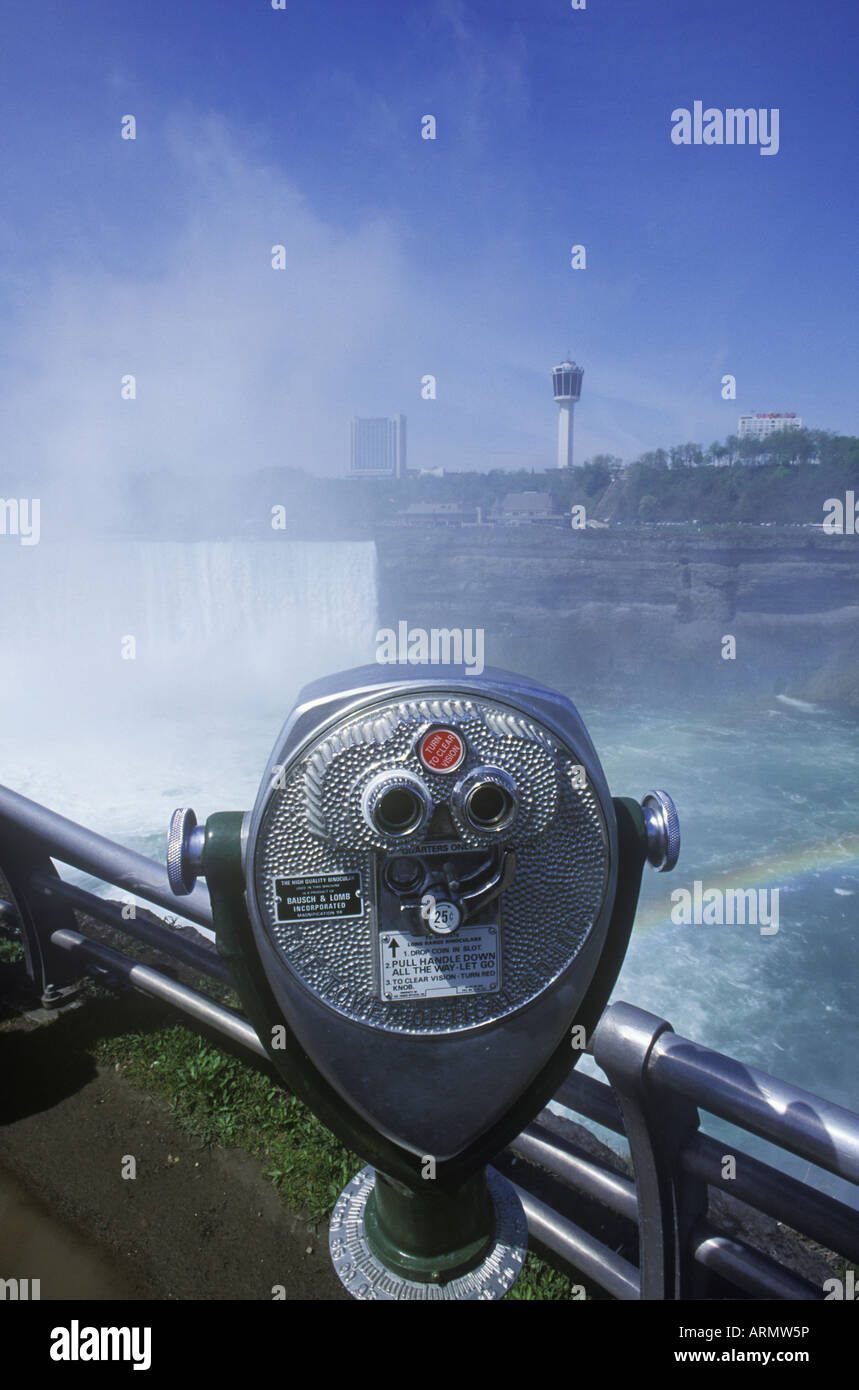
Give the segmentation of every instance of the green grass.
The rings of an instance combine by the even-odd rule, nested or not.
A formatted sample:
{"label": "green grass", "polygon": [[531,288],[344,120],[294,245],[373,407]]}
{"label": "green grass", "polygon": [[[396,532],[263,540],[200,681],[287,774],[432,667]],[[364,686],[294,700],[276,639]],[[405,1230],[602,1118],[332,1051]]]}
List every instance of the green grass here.
{"label": "green grass", "polygon": [[522,1272],[516,1283],[504,1298],[508,1300],[568,1301],[581,1296],[575,1289],[583,1286],[574,1286],[566,1276],[554,1269],[534,1254],[529,1252]]}
{"label": "green grass", "polygon": [[0,935],[0,963],[7,964],[17,964],[24,960],[25,954],[23,944],[19,941],[13,940]]}
{"label": "green grass", "polygon": [[[203,1144],[239,1148],[263,1161],[265,1172],[287,1204],[304,1211],[313,1221],[327,1218],[339,1194],[364,1162],[340,1144],[300,1101],[279,1088],[266,1074],[230,1055],[180,1023],[158,1029],[99,1038],[91,1049],[98,1062],[116,1065],[129,1080],[166,1099],[180,1128]],[[509,1299],[566,1301],[577,1296],[572,1282],[531,1253]]]}

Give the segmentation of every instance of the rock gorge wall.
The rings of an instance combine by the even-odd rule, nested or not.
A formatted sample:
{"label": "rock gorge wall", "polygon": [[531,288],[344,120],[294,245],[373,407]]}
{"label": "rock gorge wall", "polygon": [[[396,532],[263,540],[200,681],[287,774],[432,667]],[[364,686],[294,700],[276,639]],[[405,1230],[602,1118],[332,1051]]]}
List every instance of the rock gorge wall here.
{"label": "rock gorge wall", "polygon": [[[621,700],[632,684],[671,704],[676,693],[705,692],[728,698],[754,691],[859,707],[859,536],[831,536],[799,530],[750,531],[748,538],[672,534],[668,528],[573,532],[534,524],[515,527],[389,528],[377,533],[379,626],[483,628],[486,663],[528,674],[569,691]],[[722,659],[722,641],[727,634],[736,638],[736,660]]]}

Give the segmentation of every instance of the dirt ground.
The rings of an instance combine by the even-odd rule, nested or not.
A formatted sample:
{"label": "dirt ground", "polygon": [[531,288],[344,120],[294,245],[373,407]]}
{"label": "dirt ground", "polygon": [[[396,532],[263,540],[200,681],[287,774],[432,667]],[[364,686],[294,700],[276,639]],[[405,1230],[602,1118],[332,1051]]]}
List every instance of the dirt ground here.
{"label": "dirt ground", "polygon": [[[42,1299],[272,1300],[277,1285],[288,1300],[350,1300],[331,1268],[327,1245],[327,1223],[312,1224],[284,1208],[257,1161],[240,1152],[201,1148],[173,1123],[164,1102],[137,1089],[111,1069],[95,1067],[81,1051],[57,1055],[52,1017],[39,1010],[27,1017],[16,1013],[6,1000],[0,1006],[0,1278],[40,1278]],[[137,1176],[132,1181],[121,1177],[122,1158],[129,1153],[137,1159]]]}

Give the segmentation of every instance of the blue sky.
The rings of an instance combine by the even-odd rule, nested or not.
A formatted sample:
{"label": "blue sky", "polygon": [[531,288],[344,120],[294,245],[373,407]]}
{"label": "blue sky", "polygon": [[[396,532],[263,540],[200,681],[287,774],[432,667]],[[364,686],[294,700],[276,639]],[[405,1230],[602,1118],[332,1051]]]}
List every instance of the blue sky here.
{"label": "blue sky", "polygon": [[[605,450],[631,460],[642,449],[725,437],[743,410],[795,410],[812,426],[859,434],[856,374],[858,12],[836,0],[729,0],[707,7],[694,0],[591,0],[578,12],[564,0],[360,0],[287,0],[284,12],[264,2],[28,3],[6,0],[0,70],[3,199],[0,205],[0,424],[12,473],[38,468],[94,477],[148,466],[231,472],[285,462],[332,474],[346,468],[349,416],[406,413],[413,466],[542,468],[554,464],[556,420],[549,371],[569,351],[586,369],[576,420],[577,457]],[[671,111],[694,104],[780,109],[780,151],[768,157],[752,146],[675,147],[670,140]],[[120,401],[119,377],[135,372],[138,400]],[[437,400],[421,400],[420,379],[431,372],[438,380]],[[571,244],[587,246],[587,270],[569,268]],[[737,401],[721,400],[722,374],[737,376]],[[121,116],[137,118],[137,140],[120,140]],[[424,114],[437,117],[437,140],[419,138]],[[270,247],[286,246],[286,270],[271,270]]]}

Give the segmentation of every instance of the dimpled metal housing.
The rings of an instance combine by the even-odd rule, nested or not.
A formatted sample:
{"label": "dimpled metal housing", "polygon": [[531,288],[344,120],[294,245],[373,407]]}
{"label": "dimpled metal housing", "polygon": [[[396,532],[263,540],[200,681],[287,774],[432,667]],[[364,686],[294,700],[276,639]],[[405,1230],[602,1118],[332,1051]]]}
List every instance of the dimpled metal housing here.
{"label": "dimpled metal housing", "polygon": [[[525,1008],[573,965],[603,911],[610,875],[610,841],[604,807],[607,793],[586,734],[576,749],[569,736],[487,694],[421,692],[416,698],[386,697],[358,710],[347,710],[295,748],[258,799],[248,867],[249,907],[294,979],[323,1005],[351,1021],[391,1033],[418,1035],[450,1034],[495,1022]],[[420,854],[436,835],[451,853],[509,846],[516,851],[516,874],[489,918],[500,925],[500,988],[495,992],[394,1002],[381,998],[377,970],[377,861],[394,853]],[[427,788],[439,817],[407,844],[378,833],[361,810],[368,781],[384,772],[415,774]],[[361,875],[362,903],[354,916],[287,922],[277,920],[275,879],[326,874]],[[515,785],[518,808],[512,824],[502,834],[477,832],[460,816],[445,817],[456,784],[480,764],[503,768]],[[454,776],[426,768],[417,754],[422,734],[428,727],[441,724],[454,728],[464,739],[467,754]]]}

